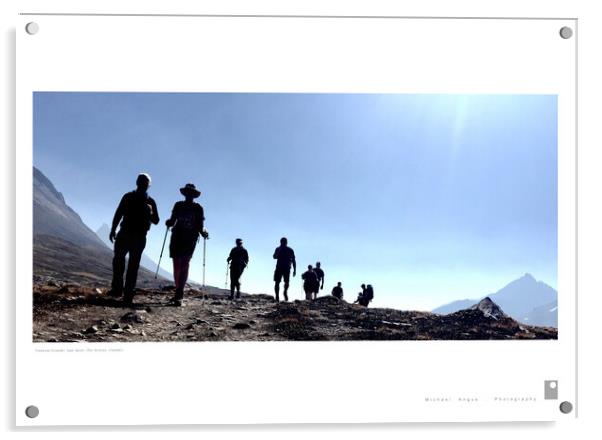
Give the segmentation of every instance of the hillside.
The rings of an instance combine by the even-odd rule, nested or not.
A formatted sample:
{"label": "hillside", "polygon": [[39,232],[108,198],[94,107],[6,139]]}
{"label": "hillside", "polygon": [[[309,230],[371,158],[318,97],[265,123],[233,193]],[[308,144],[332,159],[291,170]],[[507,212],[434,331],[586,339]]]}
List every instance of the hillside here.
{"label": "hillside", "polygon": [[508,317],[488,298],[472,308],[444,316],[426,312],[402,311],[391,309],[367,308],[342,301],[330,296],[321,297],[311,302],[298,300],[287,303],[276,303],[270,295],[245,295],[239,300],[231,301],[227,299],[226,292],[216,288],[203,291],[193,289],[186,291],[185,307],[168,306],[168,300],[172,293],[168,290],[141,289],[135,299],[136,307],[122,308],[120,302],[105,296],[103,290],[72,284],[59,284],[51,285],[37,284],[34,290],[34,317],[33,340],[37,342],[80,342],[241,341],[416,340],[557,339],[557,329],[523,325]]}
{"label": "hillside", "polygon": [[[41,282],[56,280],[86,284],[90,286],[108,286],[111,282],[113,253],[92,230],[85,225],[78,214],[66,203],[64,197],[41,171],[33,167],[33,269],[34,281]],[[138,278],[140,286],[158,287],[168,281],[164,279],[155,280],[154,273],[141,267]]]}

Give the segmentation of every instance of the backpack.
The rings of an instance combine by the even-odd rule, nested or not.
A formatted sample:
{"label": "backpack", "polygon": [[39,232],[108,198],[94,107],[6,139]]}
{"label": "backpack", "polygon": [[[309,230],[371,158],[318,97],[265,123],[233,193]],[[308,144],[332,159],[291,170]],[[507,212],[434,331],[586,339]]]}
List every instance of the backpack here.
{"label": "backpack", "polygon": [[373,289],[371,285],[368,285],[365,292],[365,298],[369,301],[373,300],[374,296],[374,294]]}

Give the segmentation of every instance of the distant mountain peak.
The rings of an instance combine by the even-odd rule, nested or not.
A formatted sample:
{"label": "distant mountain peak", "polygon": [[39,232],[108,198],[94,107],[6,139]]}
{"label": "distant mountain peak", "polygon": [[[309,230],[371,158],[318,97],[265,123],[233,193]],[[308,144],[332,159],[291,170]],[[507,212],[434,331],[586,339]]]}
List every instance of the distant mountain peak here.
{"label": "distant mountain peak", "polygon": [[103,222],[101,226],[96,230],[96,234],[100,236],[99,237],[103,238],[106,234],[107,238],[110,232],[110,227],[107,225],[108,224]]}
{"label": "distant mountain peak", "polygon": [[46,189],[48,192],[62,203],[64,204],[65,202],[64,196],[58,191],[54,185],[39,169],[34,166],[33,169],[33,177],[34,187],[37,185]]}
{"label": "distant mountain peak", "polygon": [[536,279],[529,273],[525,273],[521,279],[526,280],[532,281],[536,281]]}
{"label": "distant mountain peak", "polygon": [[34,236],[39,235],[46,235],[60,238],[81,246],[90,246],[95,247],[101,244],[101,242],[93,231],[84,224],[79,214],[75,211],[66,203],[62,193],[59,192],[49,178],[44,175],[38,168],[33,167],[33,230]]}
{"label": "distant mountain peak", "polygon": [[479,302],[470,308],[472,309],[481,311],[485,317],[490,317],[497,320],[502,318],[506,318],[507,316],[497,304],[492,300],[488,297],[486,297]]}

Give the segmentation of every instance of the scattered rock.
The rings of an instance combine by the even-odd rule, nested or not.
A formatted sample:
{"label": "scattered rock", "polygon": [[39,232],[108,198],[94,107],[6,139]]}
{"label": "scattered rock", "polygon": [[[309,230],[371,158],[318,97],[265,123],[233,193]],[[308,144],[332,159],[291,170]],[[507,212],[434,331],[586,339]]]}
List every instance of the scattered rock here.
{"label": "scattered rock", "polygon": [[99,328],[95,325],[92,326],[87,328],[84,332],[86,334],[92,334],[97,333],[99,329],[97,329]]}
{"label": "scattered rock", "polygon": [[490,317],[497,320],[508,317],[497,304],[488,297],[487,298],[482,299],[479,303],[471,307],[472,310],[478,310],[482,312],[485,317]]}
{"label": "scattered rock", "polygon": [[93,290],[95,294],[100,295],[103,293],[101,289],[97,288],[96,288]]}
{"label": "scattered rock", "polygon": [[127,313],[121,317],[121,322],[138,323],[144,323],[144,319],[139,312],[129,312]]}
{"label": "scattered rock", "polygon": [[[557,339],[557,329],[530,326],[508,318],[491,299],[485,300],[472,309],[466,309],[447,315],[379,308],[368,309],[326,296],[313,301],[298,301],[275,303],[271,295],[248,295],[243,307],[237,302],[226,301],[222,293],[210,293],[208,303],[188,295],[188,308],[180,310],[158,305],[168,295],[152,288],[138,292],[137,301],[139,308],[119,309],[120,301],[99,301],[94,294],[86,299],[81,294],[94,292],[92,286],[57,283],[58,287],[46,286],[45,279],[41,285],[34,285],[34,320],[33,339],[37,342],[84,342],[137,340],[142,341],[263,340],[438,340],[535,339]],[[60,285],[72,290],[66,295],[55,294]],[[35,300],[36,292],[40,298]]]}

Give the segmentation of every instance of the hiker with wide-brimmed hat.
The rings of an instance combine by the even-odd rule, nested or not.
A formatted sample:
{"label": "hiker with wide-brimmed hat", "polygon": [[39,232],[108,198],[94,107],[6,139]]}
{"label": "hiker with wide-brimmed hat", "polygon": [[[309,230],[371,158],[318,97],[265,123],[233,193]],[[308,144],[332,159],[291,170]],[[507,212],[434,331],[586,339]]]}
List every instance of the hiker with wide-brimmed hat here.
{"label": "hiker with wide-brimmed hat", "polygon": [[181,305],[184,293],[184,288],[188,278],[189,266],[192,257],[198,240],[200,235],[207,239],[208,234],[204,227],[204,211],[202,206],[193,200],[200,196],[201,192],[197,190],[194,184],[189,183],[180,189],[180,193],[185,196],[185,200],[176,202],[173,207],[171,216],[166,222],[166,226],[172,228],[169,250],[170,250],[170,256],[173,260],[174,281],[176,287],[175,296],[170,301],[176,305]]}
{"label": "hiker with wide-brimmed hat", "polygon": [[230,299],[234,299],[234,293],[236,288],[236,298],[240,298],[240,289],[241,287],[240,278],[249,261],[249,256],[247,250],[243,247],[243,239],[237,238],[235,247],[231,249],[230,253],[227,259],[227,263],[229,264],[230,274]]}
{"label": "hiker with wide-brimmed hat", "polygon": [[[141,257],[146,244],[146,236],[151,224],[158,224],[159,220],[158,211],[155,201],[148,195],[147,191],[151,183],[150,175],[142,173],[137,176],[136,185],[136,190],[126,193],[122,198],[114,215],[109,239],[114,245],[113,271],[112,286],[108,293],[109,296],[118,297],[123,296],[124,305],[131,305],[133,300]],[[123,279],[126,255],[128,256],[128,263],[125,284]],[[116,232],[119,225],[119,233]]]}

